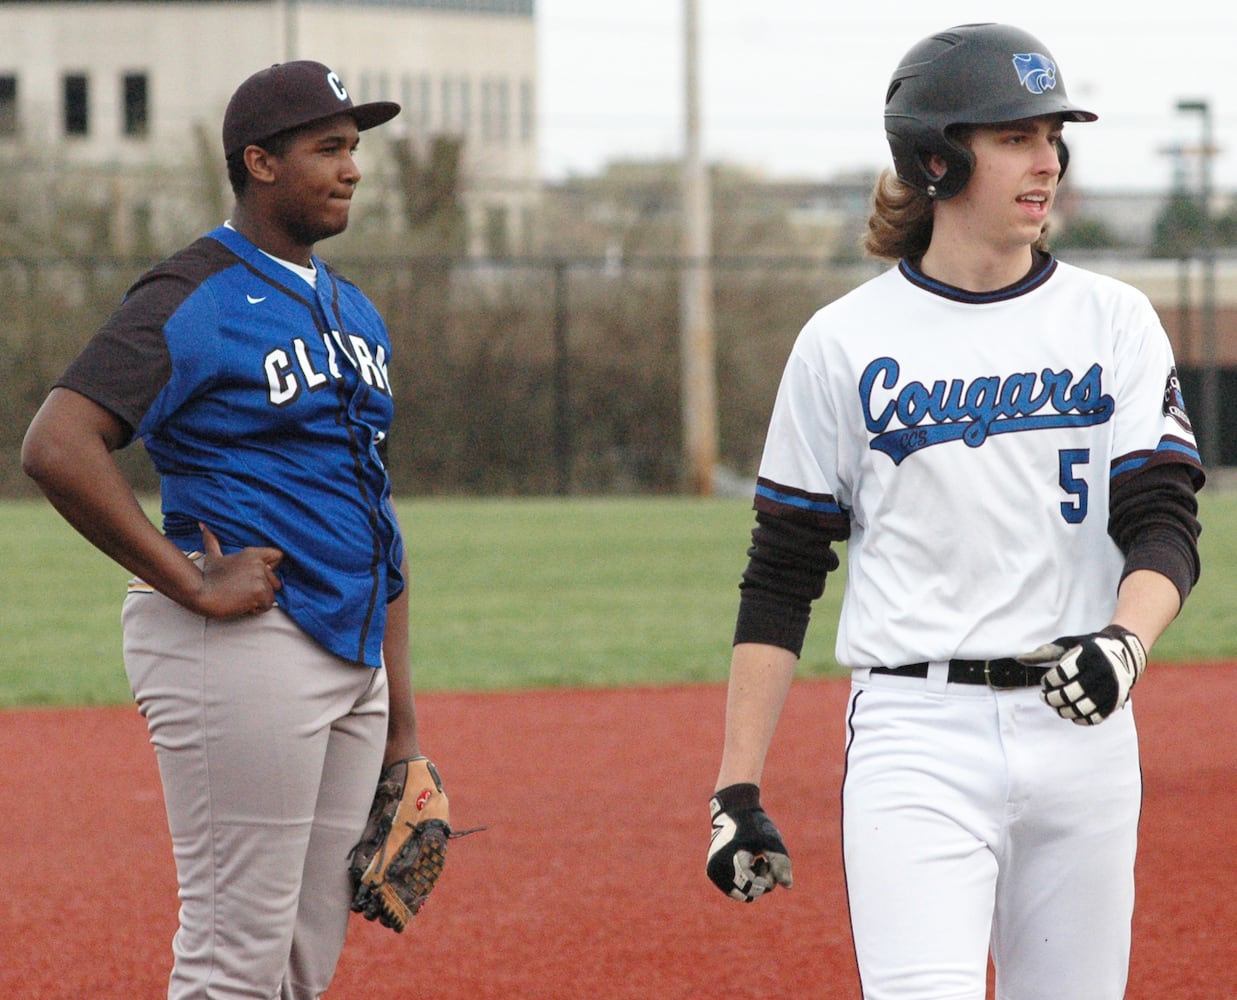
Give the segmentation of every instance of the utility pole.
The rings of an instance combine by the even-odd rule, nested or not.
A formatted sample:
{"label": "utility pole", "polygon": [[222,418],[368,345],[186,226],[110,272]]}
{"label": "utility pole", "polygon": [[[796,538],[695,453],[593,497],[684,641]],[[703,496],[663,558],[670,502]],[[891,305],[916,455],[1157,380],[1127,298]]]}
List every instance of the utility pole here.
{"label": "utility pole", "polygon": [[284,61],[295,61],[297,57],[298,40],[297,35],[297,0],[284,0],[283,8],[284,16]]}
{"label": "utility pole", "polygon": [[685,147],[682,172],[683,235],[680,295],[681,394],[685,486],[691,494],[705,496],[711,494],[718,446],[715,344],[712,308],[713,292],[711,262],[711,197],[708,174],[702,160],[700,114],[697,0],[684,0],[685,86]]}
{"label": "utility pole", "polygon": [[1215,239],[1211,212],[1212,190],[1212,159],[1215,152],[1210,105],[1206,100],[1181,100],[1177,102],[1177,111],[1197,113],[1201,116],[1200,187],[1202,226],[1201,253],[1202,257],[1201,332],[1203,363],[1201,373],[1201,408],[1198,440],[1204,466],[1219,466],[1222,462],[1220,442],[1219,375],[1216,338]]}

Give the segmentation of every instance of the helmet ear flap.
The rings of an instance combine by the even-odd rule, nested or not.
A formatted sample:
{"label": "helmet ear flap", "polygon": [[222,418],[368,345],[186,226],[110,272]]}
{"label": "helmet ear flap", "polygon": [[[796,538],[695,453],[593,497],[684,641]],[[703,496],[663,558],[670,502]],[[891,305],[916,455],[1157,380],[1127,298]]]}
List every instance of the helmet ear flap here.
{"label": "helmet ear flap", "polygon": [[[970,150],[951,143],[949,153],[941,156],[946,165],[945,170],[929,182],[924,190],[930,197],[937,201],[947,200],[956,196],[964,189],[970,178],[974,165],[974,157]],[[925,173],[929,172],[925,164]]]}
{"label": "helmet ear flap", "polygon": [[[969,180],[974,164],[974,156],[965,144],[932,130],[913,118],[900,116],[886,116],[886,131],[894,162],[896,174],[904,183],[936,200],[946,200],[959,194]],[[935,170],[929,165],[934,155],[945,163],[944,171]]]}

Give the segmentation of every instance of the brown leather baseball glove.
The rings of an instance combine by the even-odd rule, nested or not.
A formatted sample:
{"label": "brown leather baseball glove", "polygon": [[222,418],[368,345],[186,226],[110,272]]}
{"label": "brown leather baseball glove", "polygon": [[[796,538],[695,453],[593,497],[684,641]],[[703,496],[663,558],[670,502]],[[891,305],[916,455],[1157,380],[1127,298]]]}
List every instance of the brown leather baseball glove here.
{"label": "brown leather baseball glove", "polygon": [[351,909],[400,933],[425,902],[445,866],[447,842],[452,835],[449,823],[448,801],[435,765],[423,756],[392,763],[383,769],[365,830],[350,855],[350,872],[356,887]]}

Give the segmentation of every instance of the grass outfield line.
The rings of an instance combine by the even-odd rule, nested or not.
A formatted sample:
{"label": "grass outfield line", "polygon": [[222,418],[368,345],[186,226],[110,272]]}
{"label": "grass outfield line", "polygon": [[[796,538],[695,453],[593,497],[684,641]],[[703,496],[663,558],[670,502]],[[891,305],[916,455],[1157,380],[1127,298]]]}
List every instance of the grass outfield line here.
{"label": "grass outfield line", "polygon": [[[534,499],[412,499],[399,504],[413,566],[414,671],[418,689],[460,691],[567,685],[613,686],[723,680],[728,666],[730,637],[752,517],[748,500],[672,498]],[[4,642],[0,658],[0,706],[109,704],[130,700],[120,654],[119,609],[128,575],[78,536],[43,501],[0,501],[0,597]],[[1202,493],[1204,576],[1182,615],[1153,651],[1156,663],[1237,659],[1237,607],[1225,588],[1237,564],[1237,493]],[[832,654],[841,580],[836,574],[816,607],[800,667],[805,676],[837,671]]]}

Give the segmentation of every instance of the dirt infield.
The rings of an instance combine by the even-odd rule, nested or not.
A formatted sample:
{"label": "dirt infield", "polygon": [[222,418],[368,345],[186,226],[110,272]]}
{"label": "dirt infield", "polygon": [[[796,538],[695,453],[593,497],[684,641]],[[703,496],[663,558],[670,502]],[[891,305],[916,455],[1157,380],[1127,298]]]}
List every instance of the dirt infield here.
{"label": "dirt infield", "polygon": [[[487,831],[453,843],[446,875],[429,904],[404,936],[355,918],[331,997],[593,1000],[700,998],[857,998],[839,861],[839,809],[844,681],[799,681],[774,745],[765,791],[795,857],[796,887],[750,907],[725,900],[703,877],[708,795],[715,774],[725,693],[720,686],[419,697],[425,744],[443,769],[457,825],[488,825]],[[0,999],[129,1000],[164,996],[176,912],[174,873],[153,754],[135,708],[0,712],[0,885]],[[1237,996],[1237,743],[1237,664],[1152,668],[1136,692],[1146,784],[1129,1000],[1221,1000]]]}

